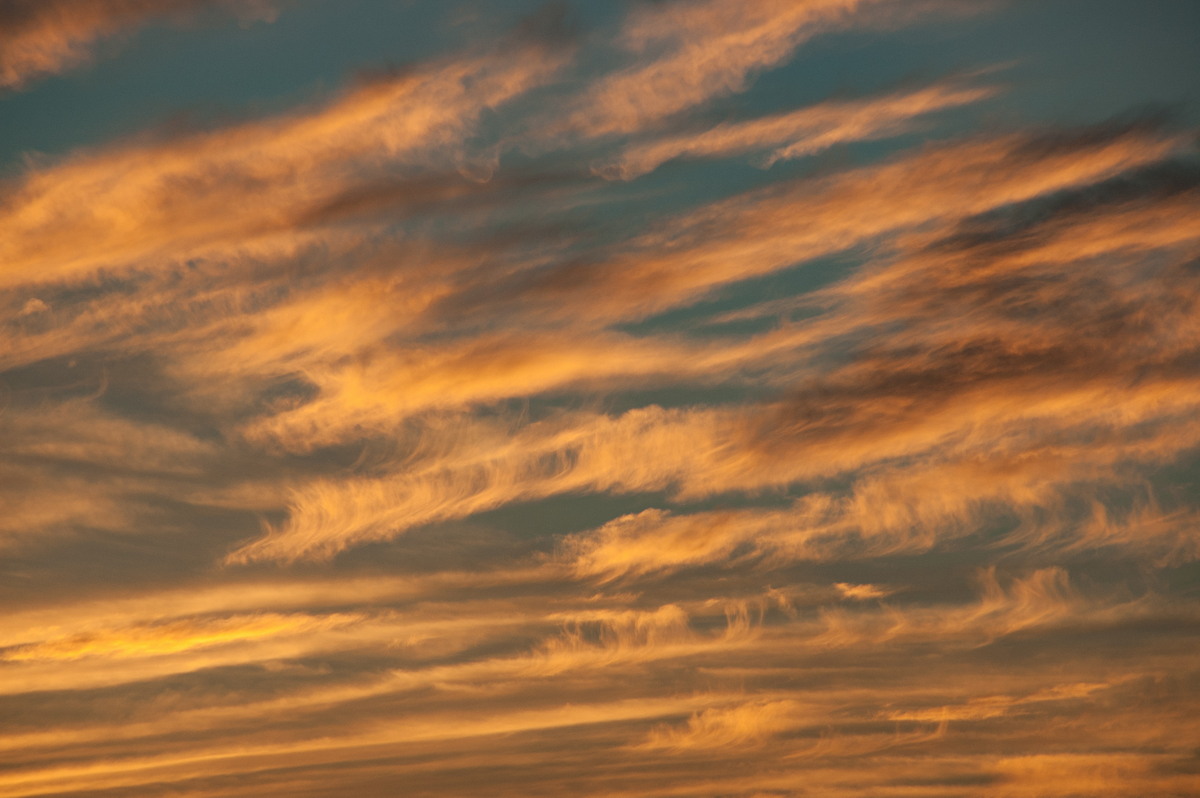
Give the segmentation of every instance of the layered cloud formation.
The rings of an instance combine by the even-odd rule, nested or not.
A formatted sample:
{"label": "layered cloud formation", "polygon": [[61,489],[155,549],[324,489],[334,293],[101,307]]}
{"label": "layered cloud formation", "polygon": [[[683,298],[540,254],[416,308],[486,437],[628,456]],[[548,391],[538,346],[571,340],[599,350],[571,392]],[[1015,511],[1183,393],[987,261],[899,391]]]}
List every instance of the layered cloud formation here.
{"label": "layered cloud formation", "polygon": [[[472,5],[435,20],[405,9],[438,46],[406,66],[343,77],[297,100],[181,128],[154,128],[10,165],[0,192],[0,601],[0,796],[77,795],[1114,796],[1195,794],[1197,569],[1200,548],[1200,175],[1195,108],[1042,114],[1024,52],[1004,52],[1004,25],[1028,25],[1029,6],[948,2],[671,0],[595,12],[554,5],[498,27],[509,11]],[[316,19],[302,3],[113,2],[12,3],[0,14],[0,87],[55,99],[49,75],[87,68],[103,39],[162,36],[164,22],[219,47],[226,24],[266,19],[290,45]],[[1002,57],[964,56],[947,42],[994,26]],[[909,47],[932,55],[902,81],[886,63]],[[1072,75],[1069,91],[1107,94],[1101,80]],[[1130,8],[1100,20],[1117,31],[1144,13]],[[380,16],[354,5],[364,43]],[[817,78],[833,67],[855,75],[834,90]]]}

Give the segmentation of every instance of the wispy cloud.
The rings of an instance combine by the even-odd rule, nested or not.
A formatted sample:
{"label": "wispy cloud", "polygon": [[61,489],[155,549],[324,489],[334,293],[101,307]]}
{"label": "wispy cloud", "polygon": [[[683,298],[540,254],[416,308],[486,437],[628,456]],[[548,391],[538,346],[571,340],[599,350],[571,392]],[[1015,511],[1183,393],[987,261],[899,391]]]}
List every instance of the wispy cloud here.
{"label": "wispy cloud", "polygon": [[563,61],[563,52],[526,39],[524,45],[504,52],[454,59],[371,81],[314,110],[166,140],[128,144],[93,153],[81,153],[56,166],[30,172],[9,190],[0,222],[5,235],[6,284],[83,278],[99,269],[118,270],[259,248],[269,250],[290,245],[297,219],[328,203],[362,181],[361,171],[435,161],[451,167],[465,158],[464,141],[480,114],[547,80]]}
{"label": "wispy cloud", "polygon": [[665,162],[677,158],[716,158],[742,154],[771,151],[761,159],[764,165],[814,154],[839,144],[894,136],[910,129],[917,118],[937,111],[983,100],[995,93],[995,89],[943,83],[919,90],[859,101],[830,101],[782,114],[736,123],[724,123],[698,133],[666,137],[630,147],[614,162],[600,166],[597,170],[602,176],[629,180],[652,171]]}
{"label": "wispy cloud", "polygon": [[624,25],[618,40],[622,47],[643,57],[640,62],[597,81],[581,98],[577,108],[561,124],[565,131],[577,131],[591,136],[634,132],[655,126],[659,121],[716,98],[742,91],[757,73],[784,62],[800,44],[820,33],[896,20],[898,16],[888,2],[852,0],[815,0],[797,3],[762,0],[747,4],[720,0],[707,0],[697,3],[671,2],[637,6]]}
{"label": "wispy cloud", "polygon": [[177,622],[153,626],[140,626],[82,634],[17,646],[6,650],[0,657],[8,662],[29,662],[77,659],[96,656],[124,658],[175,653],[201,647],[205,647],[281,634],[309,633],[317,629],[333,627],[358,620],[355,616],[337,615],[320,618],[274,614],[260,614],[251,616]]}
{"label": "wispy cloud", "polygon": [[233,13],[242,20],[272,20],[278,12],[273,2],[265,0],[10,0],[0,11],[0,89],[23,89],[36,79],[66,71],[91,60],[98,41],[118,34],[131,32],[154,20],[176,18],[210,7]]}
{"label": "wispy cloud", "polygon": [[650,749],[662,748],[676,750],[701,749],[725,749],[760,745],[771,737],[797,724],[796,716],[801,708],[796,702],[784,699],[745,703],[726,708],[712,707],[691,716],[683,727],[664,727],[654,730],[643,745]]}

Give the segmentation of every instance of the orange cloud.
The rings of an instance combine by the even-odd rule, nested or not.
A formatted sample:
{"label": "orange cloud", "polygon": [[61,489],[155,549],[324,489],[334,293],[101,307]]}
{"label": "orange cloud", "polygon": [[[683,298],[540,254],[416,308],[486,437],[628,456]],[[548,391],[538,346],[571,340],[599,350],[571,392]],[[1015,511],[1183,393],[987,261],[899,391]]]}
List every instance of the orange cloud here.
{"label": "orange cloud", "polygon": [[863,584],[836,583],[835,586],[838,590],[845,598],[857,600],[866,600],[882,598],[890,594],[892,591],[875,585]]}
{"label": "orange cloud", "polygon": [[332,628],[361,621],[363,616],[351,614],[338,614],[319,617],[291,614],[262,613],[224,618],[181,620],[151,625],[141,625],[119,629],[102,630],[8,648],[0,658],[12,662],[30,662],[77,659],[96,656],[126,658],[172,654],[198,648],[232,643],[285,634],[298,634]]}
{"label": "orange cloud", "polygon": [[287,247],[295,234],[295,220],[362,181],[361,170],[435,161],[451,166],[462,159],[463,142],[480,114],[546,81],[565,60],[563,52],[527,42],[504,53],[448,60],[364,85],[317,109],[164,141],[135,142],[92,153],[80,153],[55,166],[28,174],[11,190],[0,216],[0,255],[9,265],[3,281],[9,286],[81,277],[103,268],[119,270],[252,247]]}
{"label": "orange cloud", "polygon": [[[588,337],[494,335],[378,359],[378,364],[339,366],[318,380],[326,386],[319,399],[256,422],[253,431],[301,451],[368,433],[410,434],[422,455],[392,477],[313,485],[296,491],[290,520],[234,559],[336,552],[350,543],[392,536],[416,525],[465,516],[508,503],[574,491],[674,491],[683,499],[728,491],[755,491],[916,456],[926,459],[921,468],[860,479],[850,516],[865,535],[965,520],[984,505],[1046,506],[1068,482],[1107,480],[1122,461],[1153,462],[1193,446],[1194,377],[1185,370],[1147,374],[1148,353],[1164,364],[1194,346],[1195,297],[1187,270],[1171,262],[1147,275],[1145,265],[1119,266],[1085,279],[1110,281],[1111,293],[1082,290],[1083,274],[1062,269],[1052,254],[1077,235],[1090,237],[1090,255],[1124,262],[1146,208],[1119,204],[1110,212],[1094,214],[1079,232],[1068,217],[1052,218],[1023,249],[981,246],[960,252],[955,270],[938,269],[938,248],[925,238],[907,246],[933,248],[929,261],[905,254],[827,291],[833,310],[809,324],[705,354],[655,339]],[[423,420],[406,428],[405,416],[440,405],[490,401],[603,380],[670,374],[720,375],[741,364],[786,357],[858,335],[871,347],[853,361],[807,378],[786,401],[716,410],[640,410],[618,419],[577,414],[526,425],[517,434],[501,425],[477,425],[466,439],[458,421]],[[1012,160],[1014,167],[986,183],[995,194],[976,208],[1020,198],[1030,202],[1052,187],[1099,179],[1172,151],[1176,145],[1133,129],[1062,141],[963,145],[992,166]],[[1190,240],[1184,209],[1195,197],[1187,193],[1164,197],[1159,223],[1145,226],[1144,247],[1175,247]],[[677,564],[724,555],[745,538],[710,535],[711,552],[680,554]],[[838,177],[824,189],[836,197],[841,189],[866,181],[864,176]],[[1118,326],[1134,357],[1103,343]],[[904,175],[945,156],[943,151],[902,164]],[[888,345],[873,344],[872,334],[885,325],[897,325]],[[936,178],[970,184],[962,166]],[[1056,309],[1055,313],[1012,315],[1013,307]],[[939,212],[925,204],[910,225]],[[1054,163],[1066,182],[1059,185],[1046,169]],[[1077,337],[1085,325],[1096,325],[1096,336]],[[871,197],[885,184],[876,170]],[[1119,293],[1134,278],[1138,293]],[[1109,409],[1119,396],[1120,417]]]}
{"label": "orange cloud", "polygon": [[1072,586],[1067,572],[1057,567],[1038,569],[1025,576],[1002,582],[993,566],[979,573],[980,597],[976,605],[899,609],[885,607],[876,611],[833,609],[822,612],[825,631],[813,640],[811,644],[838,647],[859,647],[891,642],[937,641],[939,645],[987,645],[1000,638],[1023,632],[1052,629],[1067,625],[1077,628],[1086,625],[1100,625],[1155,614],[1152,597],[1129,600],[1114,599],[1095,601],[1084,598]]}
{"label": "orange cloud", "polygon": [[783,699],[741,703],[731,707],[712,707],[692,715],[683,727],[661,727],[653,730],[641,747],[648,750],[661,749],[675,750],[718,749],[724,750],[761,746],[771,738],[799,724],[801,705],[794,700]]}
{"label": "orange cloud", "polygon": [[650,127],[665,118],[718,97],[744,90],[755,73],[784,62],[801,43],[821,33],[854,26],[875,25],[899,19],[887,3],[873,0],[810,0],[801,4],[784,0],[755,0],[752,4],[727,0],[707,0],[697,3],[670,2],[639,7],[628,17],[620,36],[621,45],[633,52],[655,54],[626,69],[604,77],[591,86],[572,113],[560,125],[563,131],[577,131],[592,136],[634,132]]}
{"label": "orange cloud", "polygon": [[253,19],[273,20],[277,12],[269,0],[86,0],[82,2],[67,0],[10,0],[0,11],[0,88],[22,89],[35,79],[65,71],[90,60],[95,42],[122,32],[130,32],[156,19],[177,17],[208,7],[225,8],[244,20]]}
{"label": "orange cloud", "polygon": [[776,148],[765,160],[765,165],[813,154],[840,143],[874,139],[897,135],[909,129],[915,117],[979,101],[995,94],[995,89],[963,87],[948,83],[917,90],[857,101],[828,101],[798,110],[744,122],[722,124],[699,133],[667,137],[629,147],[613,162],[595,169],[601,176],[629,180],[652,171],[663,163],[676,158],[714,158]]}
{"label": "orange cloud", "polygon": [[608,321],[638,319],[691,303],[721,286],[762,276],[818,258],[940,223],[944,225],[1009,204],[1025,201],[1053,192],[1084,186],[1188,150],[1188,141],[1138,124],[1080,131],[1049,139],[1020,135],[939,145],[880,164],[822,178],[797,180],[718,202],[670,221],[633,240],[609,258],[592,263],[571,264],[499,290],[489,298],[505,309],[511,304],[538,318]]}
{"label": "orange cloud", "polygon": [[1200,776],[1173,768],[1175,757],[1170,755],[1123,753],[1072,753],[1068,754],[1047,754],[1007,757],[1000,759],[994,767],[1006,778],[990,793],[1000,798],[1089,795],[1098,796],[1152,795],[1184,795],[1200,789]]}
{"label": "orange cloud", "polygon": [[1127,676],[1119,679],[1113,684],[1105,683],[1065,683],[1025,696],[992,695],[975,698],[964,704],[931,708],[927,709],[889,712],[887,717],[893,721],[941,722],[964,720],[972,721],[1002,717],[1014,712],[1019,713],[1048,702],[1079,700],[1108,689],[1116,684],[1127,682],[1136,677]]}
{"label": "orange cloud", "polygon": [[0,409],[0,498],[6,509],[0,516],[0,547],[32,545],[43,538],[68,536],[82,525],[111,530],[125,529],[147,508],[145,502],[138,497],[172,483],[201,475],[216,453],[216,447],[189,434],[164,425],[130,420],[100,409],[94,397],[65,399],[47,407],[21,401]]}

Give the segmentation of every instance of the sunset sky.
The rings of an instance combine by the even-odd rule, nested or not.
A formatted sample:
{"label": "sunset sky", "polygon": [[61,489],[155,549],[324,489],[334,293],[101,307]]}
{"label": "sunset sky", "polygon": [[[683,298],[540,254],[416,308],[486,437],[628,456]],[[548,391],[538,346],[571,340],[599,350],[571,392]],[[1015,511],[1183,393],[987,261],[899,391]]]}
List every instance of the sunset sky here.
{"label": "sunset sky", "polygon": [[1200,795],[1200,2],[1183,0],[0,0],[0,796],[653,798],[1009,798]]}

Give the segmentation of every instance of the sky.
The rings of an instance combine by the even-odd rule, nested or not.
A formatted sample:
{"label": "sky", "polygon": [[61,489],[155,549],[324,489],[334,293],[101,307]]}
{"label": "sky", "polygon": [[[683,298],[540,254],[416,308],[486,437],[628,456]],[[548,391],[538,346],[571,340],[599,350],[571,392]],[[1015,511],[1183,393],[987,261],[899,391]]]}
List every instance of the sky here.
{"label": "sky", "polygon": [[563,796],[634,798],[1015,798],[1200,795],[1200,12],[1193,0],[460,0],[0,0],[0,797]]}

